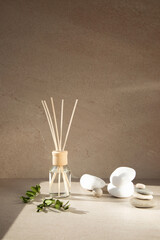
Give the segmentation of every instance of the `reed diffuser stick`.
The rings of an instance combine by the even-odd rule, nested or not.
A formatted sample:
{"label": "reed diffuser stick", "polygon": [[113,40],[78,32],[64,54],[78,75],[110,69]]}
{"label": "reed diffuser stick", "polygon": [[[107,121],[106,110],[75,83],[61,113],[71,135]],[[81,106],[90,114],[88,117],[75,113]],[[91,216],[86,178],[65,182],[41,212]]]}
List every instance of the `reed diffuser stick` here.
{"label": "reed diffuser stick", "polygon": [[58,130],[57,122],[55,109],[54,104],[53,98],[51,96],[51,102],[52,108],[54,119],[55,126],[57,139],[58,147],[59,150],[60,148],[60,142]]}
{"label": "reed diffuser stick", "polygon": [[[67,175],[65,175],[65,173],[62,166],[61,168],[60,166],[60,168],[62,175],[65,187],[67,194],[69,192],[68,188],[69,186],[69,190],[71,186],[70,186]],[[53,174],[51,181],[50,179],[49,189],[50,187],[50,191],[51,193],[52,186],[57,174],[57,172],[55,172],[54,175]],[[59,182],[59,177],[58,180],[58,185],[60,181]]]}
{"label": "reed diffuser stick", "polygon": [[61,171],[64,183],[64,185],[67,195],[69,195],[69,192],[66,180],[64,175],[64,171],[62,166],[61,169]]}
{"label": "reed diffuser stick", "polygon": [[51,123],[48,113],[46,106],[43,100],[41,101],[45,112],[46,116],[49,126],[53,140],[55,147],[56,149],[57,147],[57,146],[54,135]]}
{"label": "reed diffuser stick", "polygon": [[68,178],[65,172],[64,171],[64,176],[66,180],[67,184],[70,190],[71,186],[69,182]]}
{"label": "reed diffuser stick", "polygon": [[57,172],[55,172],[52,177],[51,181],[49,183],[50,192],[51,192],[52,186],[57,174]]}
{"label": "reed diffuser stick", "polygon": [[62,148],[62,137],[63,123],[63,111],[64,105],[64,101],[62,98],[61,107],[61,116],[60,129],[60,144],[59,149],[61,152]]}
{"label": "reed diffuser stick", "polygon": [[50,122],[52,130],[53,136],[55,143],[55,147],[57,151],[58,149],[57,142],[54,128],[53,124],[49,110],[47,104],[45,100],[44,101],[44,102],[48,115]]}
{"label": "reed diffuser stick", "polygon": [[58,181],[58,196],[60,196],[60,176],[61,178],[60,166],[59,168]]}
{"label": "reed diffuser stick", "polygon": [[62,150],[64,151],[68,137],[70,130],[70,129],[72,122],[75,111],[78,101],[78,99],[76,99],[72,113],[68,127],[65,139],[64,144]]}

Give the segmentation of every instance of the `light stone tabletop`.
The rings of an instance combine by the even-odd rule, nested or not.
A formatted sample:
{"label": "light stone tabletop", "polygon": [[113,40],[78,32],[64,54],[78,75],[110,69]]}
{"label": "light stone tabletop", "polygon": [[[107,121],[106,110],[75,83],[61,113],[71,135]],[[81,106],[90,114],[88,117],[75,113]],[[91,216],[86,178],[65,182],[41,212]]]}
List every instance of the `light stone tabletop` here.
{"label": "light stone tabletop", "polygon": [[[130,199],[120,199],[109,196],[107,192],[100,198],[93,197],[91,192],[87,192],[81,188],[79,182],[72,182],[72,195],[68,198],[64,199],[64,201],[70,200],[70,207],[69,211],[57,213],[56,211],[50,211],[46,213],[42,212],[38,213],[36,211],[36,206],[47,195],[48,187],[48,181],[41,179],[0,179],[0,239],[11,240],[27,240],[25,239],[42,240],[44,239],[65,240],[73,239],[78,240],[123,240],[160,240],[160,181],[148,181],[148,188],[154,192],[154,198],[157,202],[157,206],[155,208],[143,209],[134,208],[130,203]],[[41,194],[33,204],[25,204],[20,201],[19,196],[24,195],[25,191],[29,189],[31,185],[37,185],[39,182],[41,186]]]}

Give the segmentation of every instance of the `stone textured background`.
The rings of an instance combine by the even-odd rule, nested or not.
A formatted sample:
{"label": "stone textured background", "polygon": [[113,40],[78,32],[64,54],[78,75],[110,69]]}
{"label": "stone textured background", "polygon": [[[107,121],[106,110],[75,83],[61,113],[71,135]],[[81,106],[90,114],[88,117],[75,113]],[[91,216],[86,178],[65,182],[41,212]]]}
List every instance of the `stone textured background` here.
{"label": "stone textured background", "polygon": [[60,102],[61,98],[65,98],[65,119],[64,132],[76,97],[80,99],[67,145],[69,153],[69,162],[74,177],[79,177],[86,172],[102,177],[108,177],[117,166],[129,166],[135,168],[138,178],[160,178],[160,55],[160,0],[140,0],[64,0],[0,0],[0,124],[0,178],[27,178],[48,177],[48,171],[51,164],[51,152],[53,148],[52,140],[40,100],[45,98],[49,103],[49,97],[54,96],[59,118]]}

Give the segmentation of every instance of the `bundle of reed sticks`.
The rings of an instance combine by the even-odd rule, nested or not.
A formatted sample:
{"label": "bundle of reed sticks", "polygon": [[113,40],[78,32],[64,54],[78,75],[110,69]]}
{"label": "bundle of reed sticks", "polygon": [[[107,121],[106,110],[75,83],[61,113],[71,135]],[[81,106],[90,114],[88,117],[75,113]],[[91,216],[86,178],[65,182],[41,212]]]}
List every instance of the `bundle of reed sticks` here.
{"label": "bundle of reed sticks", "polygon": [[[72,112],[68,126],[66,134],[64,139],[64,143],[62,143],[63,131],[63,123],[64,103],[64,99],[62,99],[61,104],[61,108],[60,125],[60,129],[58,132],[58,128],[56,114],[54,102],[52,96],[51,99],[51,104],[53,113],[53,117],[54,121],[53,121],[47,104],[45,100],[43,100],[41,101],[45,112],[48,123],[53,140],[56,152],[63,152],[65,149],[71,126],[75,112],[78,101],[78,99],[76,99]],[[59,166],[58,170],[57,171],[50,180],[49,185],[51,190],[52,186],[52,185],[57,174],[59,174],[58,177],[58,196],[60,196],[60,177],[62,173],[62,175],[66,192],[69,192],[70,188],[71,187],[67,176],[64,170],[63,171],[63,166]]]}

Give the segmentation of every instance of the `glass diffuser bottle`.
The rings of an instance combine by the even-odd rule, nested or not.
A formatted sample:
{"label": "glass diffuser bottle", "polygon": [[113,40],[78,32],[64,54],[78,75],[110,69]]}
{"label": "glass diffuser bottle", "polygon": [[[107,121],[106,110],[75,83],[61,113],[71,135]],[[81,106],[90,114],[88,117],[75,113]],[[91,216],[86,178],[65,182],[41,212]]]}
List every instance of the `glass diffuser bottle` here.
{"label": "glass diffuser bottle", "polygon": [[51,197],[55,197],[60,198],[67,197],[70,195],[71,183],[71,172],[68,166],[68,158],[67,160],[68,152],[66,151],[53,151],[52,154],[52,166],[49,172],[49,192],[51,196]]}
{"label": "glass diffuser bottle", "polygon": [[64,100],[62,98],[61,107],[61,111],[60,128],[60,132],[58,132],[58,128],[57,124],[56,115],[53,99],[51,96],[51,102],[53,114],[54,121],[52,121],[52,118],[49,109],[45,100],[42,100],[42,103],[46,116],[50,130],[53,139],[54,145],[56,150],[52,152],[52,167],[49,172],[49,192],[52,197],[56,197],[58,198],[62,197],[66,197],[70,195],[71,185],[71,172],[68,167],[68,153],[65,149],[72,122],[75,111],[77,105],[78,99],[76,99],[72,112],[63,144],[62,143],[63,115],[64,104]]}

